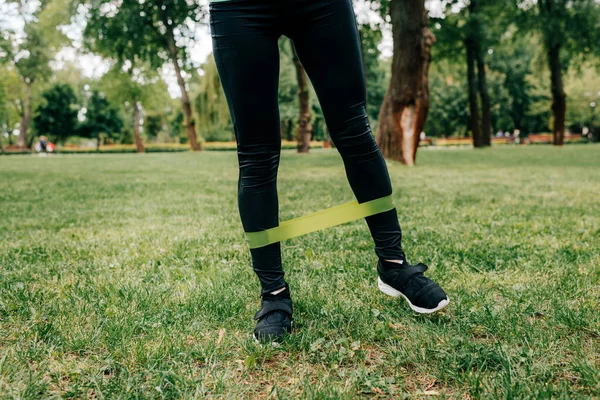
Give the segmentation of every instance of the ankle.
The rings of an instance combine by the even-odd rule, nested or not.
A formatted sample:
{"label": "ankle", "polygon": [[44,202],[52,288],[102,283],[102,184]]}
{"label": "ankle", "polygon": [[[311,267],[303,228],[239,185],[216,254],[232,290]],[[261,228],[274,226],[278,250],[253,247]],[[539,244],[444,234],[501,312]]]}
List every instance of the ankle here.
{"label": "ankle", "polygon": [[385,260],[383,261],[392,262],[403,265],[404,264],[404,260],[400,259],[396,260],[384,259]]}
{"label": "ankle", "polygon": [[280,288],[273,291],[262,293],[262,295],[261,295],[263,299],[290,299],[290,293],[289,286],[286,284],[285,286]]}
{"label": "ankle", "polygon": [[404,259],[399,259],[389,258],[385,259],[380,257],[378,265],[378,269],[379,273],[390,273],[404,269],[409,266],[408,262]]}
{"label": "ankle", "polygon": [[277,290],[270,292],[271,295],[277,295],[281,293],[282,292],[287,289],[285,286]]}

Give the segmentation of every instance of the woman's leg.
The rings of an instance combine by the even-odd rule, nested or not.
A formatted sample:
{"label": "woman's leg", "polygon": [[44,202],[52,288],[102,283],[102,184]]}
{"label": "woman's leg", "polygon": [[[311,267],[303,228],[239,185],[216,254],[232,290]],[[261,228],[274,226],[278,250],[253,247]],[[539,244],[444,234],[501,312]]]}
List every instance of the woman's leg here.
{"label": "woman's leg", "polygon": [[[259,231],[278,226],[277,176],[281,146],[278,101],[279,57],[278,41],[280,20],[267,2],[240,1],[210,3],[211,32],[215,61],[231,114],[236,137],[239,168],[238,195],[238,206],[243,227],[246,232]],[[275,243],[268,246],[251,250],[253,267],[260,281],[263,294],[285,287],[281,258],[280,243]]]}
{"label": "woman's leg", "polygon": [[[371,132],[366,110],[366,89],[359,37],[351,0],[300,0],[295,8],[295,14],[289,16],[289,28],[284,33],[293,40],[296,51],[312,82],[320,102],[331,137],[343,159],[348,180],[358,202],[362,203],[392,194],[392,188],[386,164]],[[401,231],[395,209],[365,218],[375,243],[375,251],[380,259],[404,260],[404,254],[401,247]]]}
{"label": "woman's leg", "polygon": [[[348,179],[357,199],[361,203],[391,194],[392,189],[386,164],[371,132],[366,112],[366,92],[359,38],[356,22],[351,0],[297,0],[296,14],[289,17],[290,30],[285,33],[293,39],[298,54],[317,92],[331,136],[343,159]],[[366,218],[375,243],[375,251],[379,258],[377,266],[378,274],[378,287],[382,292],[395,297],[404,296],[413,310],[419,313],[430,313],[442,309],[449,303],[449,299],[439,285],[422,274],[428,269],[424,264],[409,265],[406,261],[401,246],[401,232],[395,209]],[[398,260],[402,263],[383,261]]]}

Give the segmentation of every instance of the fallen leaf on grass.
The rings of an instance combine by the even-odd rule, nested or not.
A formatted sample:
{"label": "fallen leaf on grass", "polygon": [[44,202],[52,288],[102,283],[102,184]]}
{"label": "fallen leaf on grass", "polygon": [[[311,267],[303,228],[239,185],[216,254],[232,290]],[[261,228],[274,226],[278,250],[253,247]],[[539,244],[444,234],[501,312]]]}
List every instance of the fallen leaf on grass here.
{"label": "fallen leaf on grass", "polygon": [[225,336],[226,330],[227,329],[223,328],[219,331],[218,341],[217,339],[217,344],[218,346],[221,342],[224,336]]}
{"label": "fallen leaf on grass", "polygon": [[373,387],[371,388],[372,392],[379,394],[383,394],[383,391],[380,389],[376,387]]}

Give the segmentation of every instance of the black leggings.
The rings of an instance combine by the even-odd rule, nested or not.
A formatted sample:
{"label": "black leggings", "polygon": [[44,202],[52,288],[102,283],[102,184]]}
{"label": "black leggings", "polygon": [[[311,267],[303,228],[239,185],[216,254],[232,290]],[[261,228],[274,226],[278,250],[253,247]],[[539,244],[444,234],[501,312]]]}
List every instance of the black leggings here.
{"label": "black leggings", "polygon": [[[210,3],[210,25],[215,61],[231,114],[236,138],[239,168],[238,205],[244,232],[259,231],[278,226],[277,176],[281,146],[278,100],[279,58],[278,38],[283,34],[291,39],[298,55],[316,91],[331,137],[343,160],[348,181],[359,203],[390,195],[392,188],[386,164],[372,134],[366,111],[366,89],[358,30],[351,0],[232,0],[223,2]],[[404,259],[404,254],[401,247],[401,234],[396,209],[365,218],[374,241],[377,256],[384,259]],[[264,247],[251,250],[253,268],[261,283],[263,294],[285,286],[279,242]]]}

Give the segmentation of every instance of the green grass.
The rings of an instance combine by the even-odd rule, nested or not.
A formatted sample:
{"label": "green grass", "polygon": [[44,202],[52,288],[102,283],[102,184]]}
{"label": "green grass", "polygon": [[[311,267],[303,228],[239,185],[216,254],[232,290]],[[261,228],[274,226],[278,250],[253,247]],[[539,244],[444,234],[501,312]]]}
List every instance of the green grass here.
{"label": "green grass", "polygon": [[[389,162],[408,260],[428,263],[430,276],[442,284],[453,301],[444,312],[431,316],[414,315],[403,301],[387,297],[377,290],[373,244],[363,220],[286,241],[282,247],[285,267],[295,302],[296,333],[280,347],[260,346],[252,341],[253,317],[259,306],[259,287],[251,269],[237,208],[237,161],[233,152],[210,152],[181,154],[36,156],[0,157],[0,397],[7,398],[356,398],[420,398],[438,394],[437,398],[580,398],[600,396],[600,146],[506,148],[486,150],[420,150],[417,168],[408,168]],[[316,150],[307,156],[284,150],[279,179],[281,221],[353,200],[337,151]]]}

